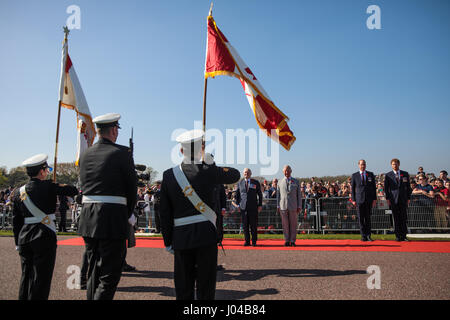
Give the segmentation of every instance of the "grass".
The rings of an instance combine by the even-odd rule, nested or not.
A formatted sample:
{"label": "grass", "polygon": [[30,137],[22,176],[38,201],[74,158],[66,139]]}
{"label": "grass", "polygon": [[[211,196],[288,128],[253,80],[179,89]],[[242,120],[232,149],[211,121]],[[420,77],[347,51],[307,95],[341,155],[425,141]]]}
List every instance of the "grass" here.
{"label": "grass", "polygon": [[[348,239],[353,240],[360,240],[361,236],[358,234],[298,234],[296,239],[312,239],[335,240],[344,240]],[[387,240],[391,241],[395,240],[395,234],[372,234],[372,240]],[[258,239],[284,239],[283,234],[258,234]],[[450,241],[450,239],[446,238],[420,238],[416,239],[410,239],[413,241]],[[244,234],[225,234],[223,238],[244,240]],[[154,234],[152,235],[137,235],[137,238],[162,238],[161,234]],[[79,234],[75,232],[58,232],[57,235],[62,236],[79,236]],[[12,230],[0,230],[0,236],[13,236]]]}

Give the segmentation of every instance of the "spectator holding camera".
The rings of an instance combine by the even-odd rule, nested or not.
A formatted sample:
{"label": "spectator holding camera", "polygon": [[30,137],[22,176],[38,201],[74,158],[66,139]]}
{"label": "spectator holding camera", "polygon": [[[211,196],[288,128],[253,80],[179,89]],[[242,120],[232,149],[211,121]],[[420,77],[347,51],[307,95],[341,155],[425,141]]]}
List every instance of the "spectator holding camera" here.
{"label": "spectator holding camera", "polygon": [[442,180],[441,179],[437,179],[436,186],[433,191],[434,191],[435,195],[435,205],[436,203],[434,215],[436,222],[436,227],[439,228],[443,228],[447,227],[447,220],[446,215],[448,199],[448,190],[444,185]]}

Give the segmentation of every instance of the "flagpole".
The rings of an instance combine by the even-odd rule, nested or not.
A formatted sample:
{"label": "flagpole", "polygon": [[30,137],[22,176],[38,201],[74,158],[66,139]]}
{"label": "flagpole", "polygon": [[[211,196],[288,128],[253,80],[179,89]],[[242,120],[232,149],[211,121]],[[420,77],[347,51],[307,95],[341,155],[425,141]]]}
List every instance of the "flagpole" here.
{"label": "flagpole", "polygon": [[[207,86],[207,79],[205,76],[204,83],[204,87],[203,106],[203,130],[204,134],[202,144],[202,156],[203,162],[205,159],[205,149],[206,129],[206,106]],[[210,8],[208,16],[211,16],[212,14],[213,2],[211,2]]]}
{"label": "flagpole", "polygon": [[[58,144],[59,136],[60,119],[61,109],[61,100],[59,100],[58,105],[57,127],[56,130],[55,150],[54,165],[53,177],[53,181],[56,183],[57,163]],[[63,29],[65,34],[64,40],[64,44],[67,43],[68,39],[69,30],[66,25]]]}
{"label": "flagpole", "polygon": [[203,137],[202,148],[202,158],[204,162],[205,156],[204,158],[205,152],[205,145],[206,127],[206,105],[207,87],[207,78],[205,78],[204,83],[204,87],[203,106],[203,132],[205,133]]}

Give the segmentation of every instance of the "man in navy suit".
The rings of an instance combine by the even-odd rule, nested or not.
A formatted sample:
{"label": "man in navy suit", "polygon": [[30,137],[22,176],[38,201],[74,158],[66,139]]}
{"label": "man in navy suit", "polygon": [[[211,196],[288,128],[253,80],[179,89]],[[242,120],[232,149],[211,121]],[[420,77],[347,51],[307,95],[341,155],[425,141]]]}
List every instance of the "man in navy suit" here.
{"label": "man in navy suit", "polygon": [[262,209],[262,194],[260,184],[257,180],[251,178],[252,171],[246,167],[243,173],[244,179],[239,182],[236,194],[236,201],[239,206],[239,209],[241,213],[243,226],[244,230],[245,242],[244,246],[250,246],[250,237],[249,228],[251,232],[252,246],[256,246],[257,238],[257,232],[258,214]]}
{"label": "man in navy suit", "polygon": [[366,163],[364,159],[358,161],[359,172],[354,173],[351,180],[352,200],[356,205],[359,220],[361,237],[361,241],[373,241],[371,238],[371,210],[376,204],[376,191],[375,178],[373,173],[369,171],[366,171]]}
{"label": "man in navy suit", "polygon": [[410,184],[410,178],[408,172],[399,170],[400,162],[398,159],[391,159],[391,165],[393,170],[385,174],[385,192],[387,201],[393,215],[394,219],[395,232],[396,236],[396,241],[410,241],[406,238],[407,230],[407,210],[410,200],[412,191]]}

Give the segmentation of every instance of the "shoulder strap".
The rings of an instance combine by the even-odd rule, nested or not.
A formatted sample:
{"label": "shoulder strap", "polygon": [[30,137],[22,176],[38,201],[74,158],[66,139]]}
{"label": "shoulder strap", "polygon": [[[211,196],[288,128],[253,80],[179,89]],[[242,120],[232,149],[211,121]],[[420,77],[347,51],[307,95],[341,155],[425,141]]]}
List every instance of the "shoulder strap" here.
{"label": "shoulder strap", "polygon": [[39,222],[43,224],[54,232],[56,233],[56,227],[54,221],[45,213],[41,210],[32,202],[25,189],[26,185],[25,185],[20,188],[20,198],[24,204],[25,206],[29,211],[36,219],[36,223],[40,223]]}
{"label": "shoulder strap", "polygon": [[190,184],[182,169],[180,164],[172,169],[176,180],[180,187],[185,197],[189,199],[189,200],[198,211],[204,216],[216,227],[216,221],[217,217],[215,212],[206,204],[202,201],[193,188]]}

